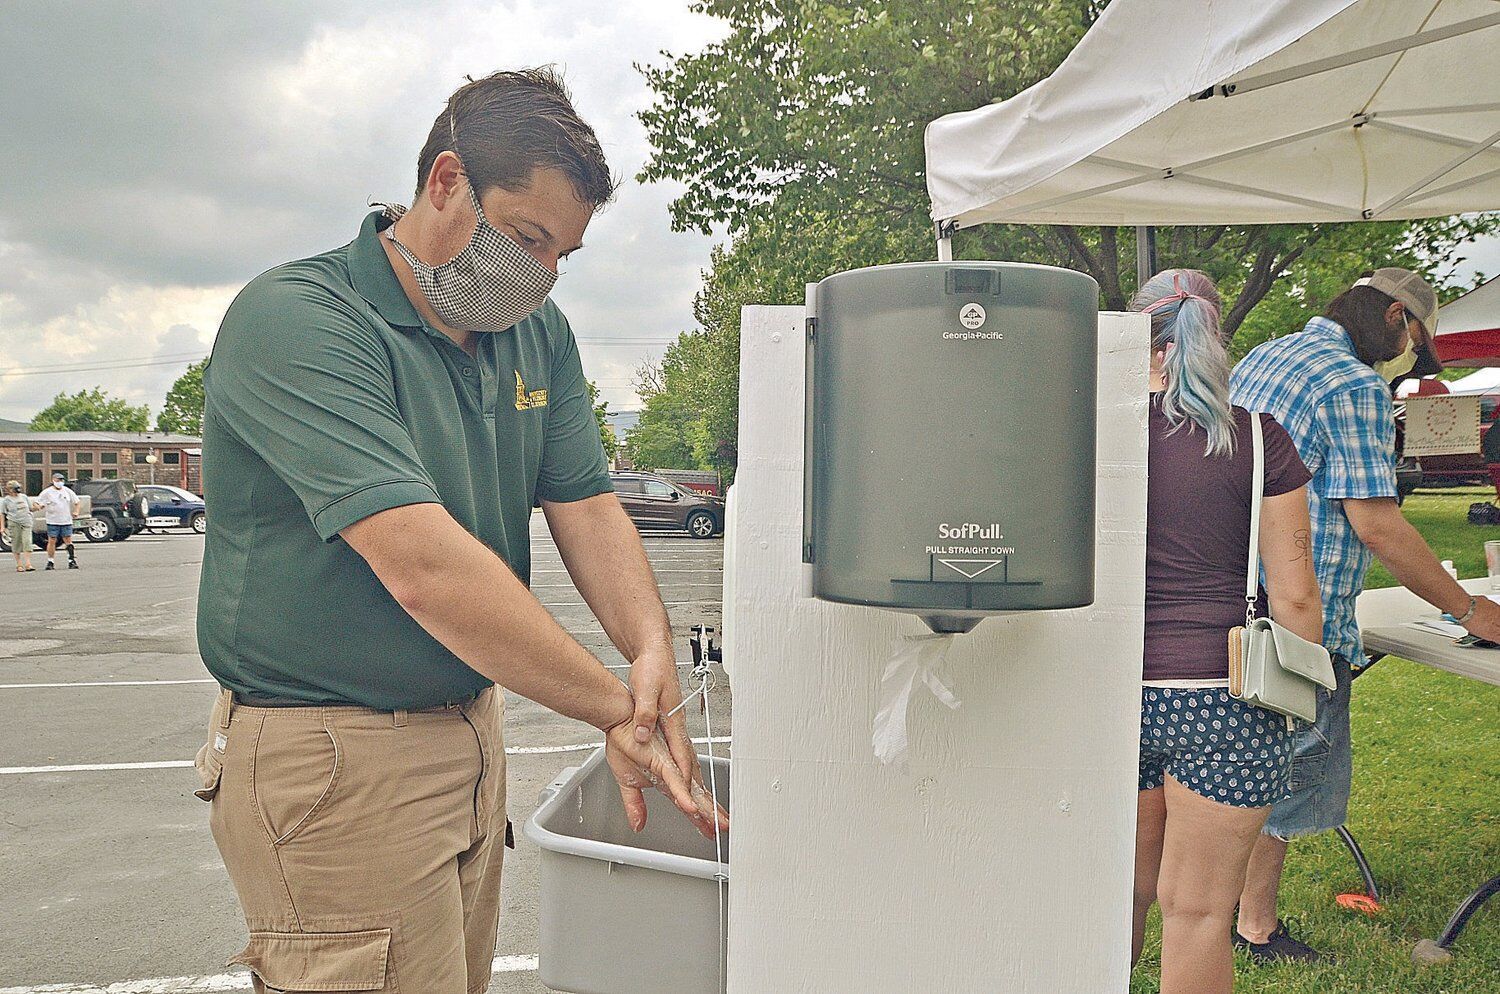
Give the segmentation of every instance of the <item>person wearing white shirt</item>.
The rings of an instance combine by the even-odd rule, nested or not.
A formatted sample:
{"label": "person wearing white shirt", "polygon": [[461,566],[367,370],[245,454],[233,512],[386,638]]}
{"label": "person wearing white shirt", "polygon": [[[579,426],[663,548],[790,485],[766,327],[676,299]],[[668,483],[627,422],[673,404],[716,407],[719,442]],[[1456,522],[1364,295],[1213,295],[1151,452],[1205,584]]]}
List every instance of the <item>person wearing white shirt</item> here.
{"label": "person wearing white shirt", "polygon": [[61,473],[53,473],[51,487],[43,490],[37,499],[44,513],[48,534],[46,571],[55,569],[54,555],[59,538],[67,550],[70,569],[78,569],[73,540],[73,522],[79,510],[79,499],[76,493],[66,486],[65,479]]}

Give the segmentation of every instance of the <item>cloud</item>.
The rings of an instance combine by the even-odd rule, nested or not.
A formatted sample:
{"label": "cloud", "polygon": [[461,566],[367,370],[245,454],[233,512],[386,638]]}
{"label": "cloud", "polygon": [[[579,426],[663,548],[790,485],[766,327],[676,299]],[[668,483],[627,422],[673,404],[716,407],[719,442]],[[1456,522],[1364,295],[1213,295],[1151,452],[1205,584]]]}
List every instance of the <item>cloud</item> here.
{"label": "cloud", "polygon": [[[242,284],[273,265],[343,244],[354,235],[369,199],[406,199],[415,184],[415,157],[436,113],[463,75],[554,62],[565,71],[581,114],[594,125],[617,173],[632,178],[650,152],[636,113],[651,97],[632,63],[658,61],[657,50],[694,51],[724,31],[716,21],[688,12],[686,0],[621,4],[607,0],[421,3],[245,3],[126,5],[22,5],[8,11],[0,46],[0,167],[8,181],[0,187],[0,369],[156,357],[197,340],[206,351],[224,308]],[[670,232],[666,206],[674,191],[626,181],[617,203],[596,220],[556,291],[580,338],[586,366],[615,408],[635,403],[627,382],[636,363],[662,348],[589,342],[599,338],[666,339],[692,326],[690,302],[708,258],[709,238]],[[98,384],[155,410],[180,367],[161,365],[90,373],[0,377],[0,416],[25,418],[60,389]]]}

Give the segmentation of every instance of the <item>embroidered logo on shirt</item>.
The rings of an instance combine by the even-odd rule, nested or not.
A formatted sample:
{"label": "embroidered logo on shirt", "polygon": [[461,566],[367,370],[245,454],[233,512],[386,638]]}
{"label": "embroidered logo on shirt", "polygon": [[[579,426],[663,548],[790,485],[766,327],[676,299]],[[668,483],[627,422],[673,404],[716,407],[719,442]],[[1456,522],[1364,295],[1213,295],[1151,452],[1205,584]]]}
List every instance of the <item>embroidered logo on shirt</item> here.
{"label": "embroidered logo on shirt", "polygon": [[544,389],[532,391],[528,391],[519,371],[516,371],[516,393],[515,406],[518,411],[523,411],[548,407],[548,392]]}

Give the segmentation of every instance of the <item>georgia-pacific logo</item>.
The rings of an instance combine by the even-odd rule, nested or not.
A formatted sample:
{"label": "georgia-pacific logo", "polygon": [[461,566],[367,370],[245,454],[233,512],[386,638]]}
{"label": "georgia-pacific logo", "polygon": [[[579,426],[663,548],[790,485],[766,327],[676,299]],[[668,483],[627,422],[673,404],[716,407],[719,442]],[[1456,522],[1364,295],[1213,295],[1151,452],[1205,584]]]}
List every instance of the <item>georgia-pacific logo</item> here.
{"label": "georgia-pacific logo", "polygon": [[548,406],[548,392],[544,389],[532,391],[528,391],[519,371],[516,371],[516,383],[515,406],[516,410],[523,411],[544,408]]}

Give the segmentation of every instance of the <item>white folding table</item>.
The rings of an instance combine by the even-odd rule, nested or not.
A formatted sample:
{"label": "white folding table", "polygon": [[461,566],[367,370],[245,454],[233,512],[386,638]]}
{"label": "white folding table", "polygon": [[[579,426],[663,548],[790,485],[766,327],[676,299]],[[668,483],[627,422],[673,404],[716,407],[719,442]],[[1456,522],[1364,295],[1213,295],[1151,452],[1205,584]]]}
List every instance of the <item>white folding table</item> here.
{"label": "white folding table", "polygon": [[[1500,649],[1462,648],[1440,634],[1409,627],[1406,623],[1434,617],[1435,609],[1403,586],[1366,591],[1358,598],[1356,611],[1364,648],[1374,660],[1385,655],[1397,656],[1424,665],[1494,685],[1500,685]],[[1473,915],[1500,890],[1500,875],[1496,875],[1472,892],[1458,907],[1438,940],[1423,940],[1413,955],[1420,961],[1440,961],[1450,956],[1449,950]],[[1490,580],[1483,577],[1460,582],[1471,594],[1482,595],[1490,592]],[[1363,864],[1356,844],[1346,835],[1345,840]],[[1362,865],[1369,885],[1368,869]]]}

